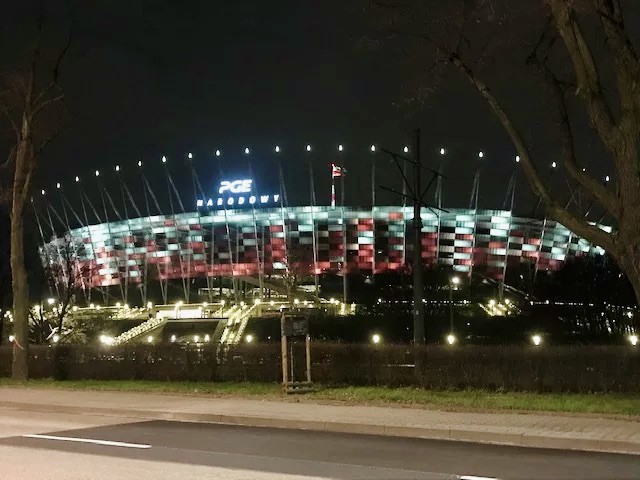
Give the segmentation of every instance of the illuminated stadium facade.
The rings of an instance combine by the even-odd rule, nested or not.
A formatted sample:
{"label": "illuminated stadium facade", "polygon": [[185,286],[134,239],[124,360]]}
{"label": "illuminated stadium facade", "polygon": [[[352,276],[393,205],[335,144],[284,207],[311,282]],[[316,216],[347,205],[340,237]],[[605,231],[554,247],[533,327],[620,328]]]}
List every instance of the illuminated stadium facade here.
{"label": "illuminated stadium facade", "polygon": [[[188,154],[188,164],[194,190],[181,196],[166,165],[166,157],[161,158],[166,178],[168,208],[161,207],[139,161],[138,167],[142,188],[136,201],[117,165],[115,170],[119,188],[114,195],[101,182],[100,172],[96,171],[92,200],[76,176],[79,204],[70,202],[60,184],[56,185],[57,195],[43,195],[33,202],[43,247],[41,251],[44,264],[62,264],[65,247],[71,244],[78,286],[89,301],[92,289],[100,289],[105,299],[120,296],[126,303],[131,289],[137,289],[146,304],[150,291],[159,287],[164,304],[169,301],[168,285],[181,288],[187,303],[203,287],[211,299],[213,286],[224,278],[231,278],[234,290],[238,279],[267,288],[283,285],[288,276],[314,277],[316,289],[320,275],[360,274],[368,276],[388,272],[409,272],[412,266],[413,209],[410,205],[378,206],[372,190],[372,205],[367,208],[344,206],[344,198],[336,205],[336,178],[340,178],[344,195],[344,168],[331,163],[331,205],[292,206],[288,204],[282,165],[278,160],[280,185],[279,192],[258,192],[252,179],[221,180],[214,196],[205,194]],[[511,210],[486,210],[478,208],[479,169],[476,175],[470,208],[435,211],[430,208],[422,208],[422,257],[424,266],[448,266],[454,271],[470,275],[477,273],[503,282],[509,268],[526,262],[537,271],[557,270],[568,258],[586,254],[603,255],[603,250],[578,237],[563,226],[551,220],[512,216],[516,169],[510,183]],[[185,208],[182,196],[192,196],[195,209]],[[314,181],[309,167],[311,199],[315,202]],[[441,202],[441,185],[438,177],[436,199]],[[375,184],[375,161],[372,165],[372,189]]]}
{"label": "illuminated stadium facade", "polygon": [[[351,273],[372,274],[404,270],[413,247],[406,239],[412,227],[412,208],[397,206],[379,206],[372,209],[322,206],[305,207],[211,210],[171,215],[142,217],[72,229],[69,234],[77,248],[77,260],[83,268],[82,288],[127,287],[154,282],[228,276],[257,278],[264,275],[281,275],[294,267],[299,274]],[[558,269],[567,258],[587,253],[602,254],[602,249],[592,246],[556,222],[511,216],[508,210],[453,210],[436,215],[427,209],[422,210],[423,265],[446,265],[458,272],[470,274],[475,270],[499,280],[504,277],[507,267],[522,262],[529,262],[538,270]],[[60,238],[45,245],[50,258],[55,258],[57,250],[65,239]]]}

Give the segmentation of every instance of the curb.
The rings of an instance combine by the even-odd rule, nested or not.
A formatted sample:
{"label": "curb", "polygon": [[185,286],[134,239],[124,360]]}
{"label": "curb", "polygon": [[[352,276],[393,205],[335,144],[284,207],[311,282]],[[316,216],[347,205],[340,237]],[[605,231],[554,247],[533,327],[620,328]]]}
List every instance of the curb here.
{"label": "curb", "polygon": [[261,427],[304,430],[337,433],[343,433],[455,441],[534,448],[569,450],[640,455],[640,443],[636,442],[583,438],[549,436],[521,433],[504,433],[476,430],[465,430],[433,427],[433,428],[391,425],[274,418],[268,417],[220,414],[179,412],[156,410],[144,410],[101,407],[100,408],[65,405],[56,405],[0,401],[0,408],[50,413],[81,414],[88,415],[156,420],[211,423],[255,427]]}

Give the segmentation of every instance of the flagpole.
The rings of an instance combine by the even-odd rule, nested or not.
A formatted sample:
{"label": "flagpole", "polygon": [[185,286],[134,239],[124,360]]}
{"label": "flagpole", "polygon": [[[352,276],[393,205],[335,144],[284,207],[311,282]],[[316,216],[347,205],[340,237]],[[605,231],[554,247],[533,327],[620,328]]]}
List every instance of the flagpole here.
{"label": "flagpole", "polygon": [[335,210],[336,204],[335,181],[334,170],[334,166],[332,163],[331,183],[331,208]]}

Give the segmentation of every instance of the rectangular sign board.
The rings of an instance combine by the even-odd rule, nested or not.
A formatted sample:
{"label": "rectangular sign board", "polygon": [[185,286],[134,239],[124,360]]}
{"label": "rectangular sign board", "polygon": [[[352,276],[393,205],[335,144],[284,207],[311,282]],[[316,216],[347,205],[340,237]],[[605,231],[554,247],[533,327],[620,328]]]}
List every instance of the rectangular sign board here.
{"label": "rectangular sign board", "polygon": [[300,315],[293,315],[284,313],[282,316],[281,321],[281,328],[282,336],[304,336],[308,335],[309,331],[309,324],[308,317]]}

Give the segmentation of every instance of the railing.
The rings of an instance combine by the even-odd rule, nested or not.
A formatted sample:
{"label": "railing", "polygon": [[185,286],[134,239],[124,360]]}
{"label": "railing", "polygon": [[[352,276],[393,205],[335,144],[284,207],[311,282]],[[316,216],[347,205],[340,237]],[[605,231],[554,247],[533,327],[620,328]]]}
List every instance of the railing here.
{"label": "railing", "polygon": [[115,338],[113,342],[114,345],[119,345],[125,343],[158,327],[165,323],[167,319],[155,317],[123,333]]}
{"label": "railing", "polygon": [[241,307],[233,312],[229,317],[226,325],[221,336],[220,343],[224,345],[238,344],[240,341],[243,333],[249,320],[260,306],[257,303],[247,308]]}

